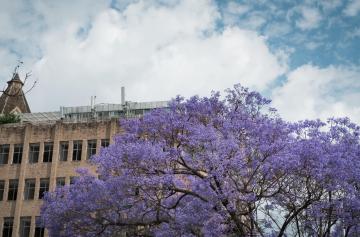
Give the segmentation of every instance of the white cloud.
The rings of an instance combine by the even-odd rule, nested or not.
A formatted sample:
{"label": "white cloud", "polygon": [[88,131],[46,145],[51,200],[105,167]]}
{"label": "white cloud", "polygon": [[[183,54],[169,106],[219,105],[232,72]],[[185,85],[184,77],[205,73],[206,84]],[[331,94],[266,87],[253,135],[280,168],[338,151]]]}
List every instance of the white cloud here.
{"label": "white cloud", "polygon": [[291,28],[289,24],[285,22],[275,22],[271,24],[269,24],[267,25],[265,31],[265,35],[271,37],[279,37],[283,36],[287,34],[291,31]]}
{"label": "white cloud", "polygon": [[[254,89],[261,90],[287,70],[277,55],[270,52],[265,39],[254,31],[241,29],[237,26],[227,27],[222,32],[216,31],[216,22],[220,16],[217,8],[211,1],[203,0],[196,1],[184,0],[170,6],[158,4],[148,1],[138,1],[130,5],[121,12],[107,8],[103,5],[87,8],[87,1],[77,3],[68,13],[61,2],[49,3],[38,2],[33,7],[36,14],[41,16],[45,27],[41,32],[37,44],[42,57],[29,66],[33,71],[34,77],[39,79],[38,85],[27,97],[34,111],[58,110],[59,106],[81,105],[89,103],[91,95],[97,95],[97,102],[120,103],[120,86],[127,86],[127,99],[134,101],[167,100],[178,94],[189,96],[196,94],[209,95],[211,90],[223,90],[239,82]],[[86,35],[79,37],[78,31],[84,27]]]}
{"label": "white cloud", "polygon": [[223,21],[225,25],[235,25],[239,23],[239,19],[241,18],[251,10],[250,7],[250,6],[233,1],[229,1],[226,6],[222,10],[222,21]]}
{"label": "white cloud", "polygon": [[263,26],[267,21],[266,16],[262,13],[253,11],[248,17],[247,17],[239,22],[238,25],[242,28],[252,30],[257,30]]}
{"label": "white cloud", "polygon": [[311,42],[306,42],[305,45],[306,48],[310,50],[313,50],[319,47],[320,45],[321,47],[321,43],[319,42],[309,41]]}
{"label": "white cloud", "polygon": [[[16,0],[12,1],[2,1],[0,11],[0,51],[4,51],[0,55],[1,70],[0,71],[0,88],[8,80],[12,73],[15,66],[19,60],[23,61],[24,65],[20,72],[23,76],[26,72],[32,71],[35,63],[42,55],[42,40],[50,32],[63,30],[71,25],[75,28],[85,25],[94,17],[95,13],[106,9],[108,0],[101,1],[93,0],[84,0],[74,1],[70,0],[58,1],[37,1]],[[35,80],[37,75],[33,75],[32,80]]]}
{"label": "white cloud", "polygon": [[241,15],[249,11],[250,9],[250,7],[248,5],[242,4],[232,1],[230,1],[227,6],[226,10],[227,12],[232,14]]}
{"label": "white cloud", "polygon": [[323,7],[322,8],[326,11],[332,11],[336,9],[342,5],[342,0],[321,0],[320,2],[319,0],[319,5]]}
{"label": "white cloud", "polygon": [[277,48],[274,52],[273,52],[276,57],[279,64],[285,71],[285,73],[284,74],[288,72],[289,68],[290,56],[295,52],[295,48],[290,47],[286,46],[285,46]]}
{"label": "white cloud", "polygon": [[0,66],[1,64],[0,71],[0,76],[1,80],[0,81],[1,85],[0,86],[0,90],[1,90],[7,85],[6,82],[7,81],[10,79],[11,79],[12,70],[15,66],[16,58],[16,56],[12,54],[7,50],[0,48]]}
{"label": "white cloud", "polygon": [[360,68],[342,67],[329,66],[325,68],[321,68],[311,65],[304,65],[289,73],[287,82],[280,87],[274,90],[273,95],[273,106],[278,109],[280,114],[286,119],[294,121],[306,119],[313,119],[318,118],[325,119],[333,116],[338,117],[348,116],[355,122],[360,122]]}
{"label": "white cloud", "polygon": [[[154,1],[137,1],[122,8],[121,12],[108,8],[106,2],[94,1],[94,5],[88,6],[88,1],[76,2],[72,9],[68,9],[60,2],[44,2],[36,1],[31,8],[32,14],[23,12],[17,4],[0,16],[8,22],[9,26],[0,32],[0,38],[18,42],[16,47],[26,56],[22,58],[28,66],[22,72],[32,69],[34,78],[39,78],[38,86],[27,96],[33,111],[58,110],[61,105],[67,106],[89,104],[91,95],[97,95],[97,102],[120,103],[120,86],[127,86],[127,100],[137,101],[166,100],[178,94],[189,96],[196,94],[208,95],[211,90],[222,90],[238,83],[260,90],[268,89],[268,85],[274,86],[274,79],[288,71],[288,59],[294,49],[286,47],[271,52],[264,37],[251,29],[261,27],[266,17],[260,18],[252,24],[227,26],[220,32],[216,27],[220,17],[219,9],[211,1],[205,0],[174,1],[170,4],[154,4]],[[277,88],[273,93],[274,105],[285,118],[295,120],[309,118],[347,115],[355,119],[360,118],[359,103],[359,68],[335,67],[320,68],[310,65],[305,65],[287,74],[288,80],[285,84]],[[18,56],[4,46],[0,46],[1,80],[2,85],[8,80]],[[285,24],[266,31],[284,34],[289,30]],[[13,26],[17,31],[17,35],[13,32],[6,34]],[[18,14],[24,14],[24,19],[13,18]],[[258,12],[247,13],[249,19]],[[299,33],[297,41],[304,35]],[[32,22],[26,25],[21,27],[25,22]],[[321,20],[315,20],[314,26]],[[19,35],[25,35],[23,40]],[[317,45],[307,45],[311,48]]]}
{"label": "white cloud", "polygon": [[296,24],[300,29],[305,30],[313,29],[318,27],[322,19],[322,17],[318,9],[305,6],[302,6],[297,9],[301,16],[296,22]]}
{"label": "white cloud", "polygon": [[359,37],[360,37],[360,28],[357,28],[353,29],[353,30],[346,33],[346,38],[349,39],[353,39]]}
{"label": "white cloud", "polygon": [[356,16],[360,11],[360,0],[352,0],[346,7],[344,10],[344,14],[347,16]]}

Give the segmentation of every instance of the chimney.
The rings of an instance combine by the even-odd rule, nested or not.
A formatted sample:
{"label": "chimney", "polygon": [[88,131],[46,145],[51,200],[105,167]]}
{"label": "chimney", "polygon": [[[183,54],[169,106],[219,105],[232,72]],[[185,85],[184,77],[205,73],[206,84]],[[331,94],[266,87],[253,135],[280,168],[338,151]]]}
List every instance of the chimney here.
{"label": "chimney", "polygon": [[125,88],[123,85],[121,88],[121,105],[125,105]]}

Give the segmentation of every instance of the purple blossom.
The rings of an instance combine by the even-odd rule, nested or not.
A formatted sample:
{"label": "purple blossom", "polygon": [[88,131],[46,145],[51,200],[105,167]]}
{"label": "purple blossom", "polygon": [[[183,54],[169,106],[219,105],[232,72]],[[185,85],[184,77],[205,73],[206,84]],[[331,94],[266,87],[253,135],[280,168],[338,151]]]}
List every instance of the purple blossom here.
{"label": "purple blossom", "polygon": [[170,108],[150,112],[140,119],[121,120],[120,124],[125,132],[116,136],[115,143],[102,150],[93,161],[99,176],[95,176],[83,169],[78,170],[80,177],[73,185],[62,187],[46,195],[42,209],[42,220],[52,236],[112,236],[123,233],[134,236],[244,236],[257,234],[264,236],[360,236],[360,160],[359,127],[346,119],[329,119],[326,123],[318,120],[289,123],[282,120],[269,105],[270,101],[256,93],[237,85],[228,92],[225,100],[221,100],[218,92],[207,98],[193,97],[186,101],[181,97],[175,98],[170,104]]}

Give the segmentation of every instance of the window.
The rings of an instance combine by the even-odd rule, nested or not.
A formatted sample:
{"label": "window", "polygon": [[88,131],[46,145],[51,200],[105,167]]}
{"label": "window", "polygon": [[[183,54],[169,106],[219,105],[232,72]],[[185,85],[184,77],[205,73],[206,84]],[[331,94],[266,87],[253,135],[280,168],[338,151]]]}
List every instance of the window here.
{"label": "window", "polygon": [[60,149],[59,154],[60,152],[59,156],[60,155],[59,157],[60,161],[67,161],[68,153],[68,147],[69,143],[64,141],[65,142],[60,142]]}
{"label": "window", "polygon": [[0,201],[4,200],[3,199],[4,192],[5,188],[5,181],[4,180],[0,180]]}
{"label": "window", "polygon": [[39,197],[39,199],[42,199],[44,195],[45,192],[48,192],[49,188],[49,178],[44,178],[40,179]]}
{"label": "window", "polygon": [[104,147],[108,147],[109,145],[109,139],[102,139],[101,142],[101,146]]}
{"label": "window", "polygon": [[57,188],[59,186],[65,186],[65,177],[59,177],[57,178],[56,179],[56,184]]}
{"label": "window", "polygon": [[51,142],[46,142],[48,143],[44,143],[44,147],[43,162],[52,162],[53,147],[53,143]]}
{"label": "window", "polygon": [[21,144],[15,144],[14,146],[13,161],[12,163],[15,164],[20,164],[22,159],[23,145]]}
{"label": "window", "polygon": [[20,237],[29,237],[30,235],[31,221],[31,217],[21,217],[20,220]]}
{"label": "window", "polygon": [[0,165],[3,164],[7,164],[8,162],[9,151],[10,145],[8,144],[3,144],[5,145],[0,145]]}
{"label": "window", "polygon": [[97,144],[95,143],[98,141],[94,140],[88,140],[87,155],[87,159],[92,158],[90,157],[96,154],[96,148]]}
{"label": "window", "polygon": [[79,141],[74,141],[73,144],[73,155],[72,160],[75,161],[79,161],[81,160],[82,146],[82,141],[78,140]]}
{"label": "window", "polygon": [[17,179],[11,179],[13,180],[9,180],[8,198],[9,201],[14,200],[18,199],[17,198],[18,181]]}
{"label": "window", "polygon": [[3,227],[2,236],[5,237],[12,237],[13,223],[13,217],[6,217],[4,218]]}
{"label": "window", "polygon": [[44,227],[42,227],[41,222],[41,221],[40,217],[36,217],[35,220],[35,232],[34,237],[44,237]]}
{"label": "window", "polygon": [[26,179],[25,181],[24,196],[24,200],[32,200],[34,199],[35,189],[35,179]]}
{"label": "window", "polygon": [[74,184],[77,177],[75,176],[71,176],[70,179],[70,185]]}
{"label": "window", "polygon": [[39,156],[40,144],[38,143],[34,143],[36,144],[30,144],[29,147],[29,163],[37,163],[38,161]]}

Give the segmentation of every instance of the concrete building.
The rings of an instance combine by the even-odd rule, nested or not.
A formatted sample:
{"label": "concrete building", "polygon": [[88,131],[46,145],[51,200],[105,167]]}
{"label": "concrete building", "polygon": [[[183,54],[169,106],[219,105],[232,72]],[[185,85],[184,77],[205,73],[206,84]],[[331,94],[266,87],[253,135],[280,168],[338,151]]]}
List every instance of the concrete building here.
{"label": "concrete building", "polygon": [[103,147],[108,146],[112,141],[112,137],[121,131],[118,125],[118,118],[137,117],[154,108],[166,107],[168,102],[135,103],[126,101],[123,87],[121,104],[103,104],[75,107],[61,107],[58,112],[31,113],[22,89],[23,84],[17,73],[8,83],[8,87],[0,98],[0,113],[13,113],[20,114],[21,122],[0,125],[0,232],[2,237],[38,237],[47,236],[47,231],[37,225],[36,220],[39,216],[44,192],[54,190],[56,186],[70,184],[76,175],[75,169],[79,167],[87,167],[94,169],[88,162],[89,158]]}

